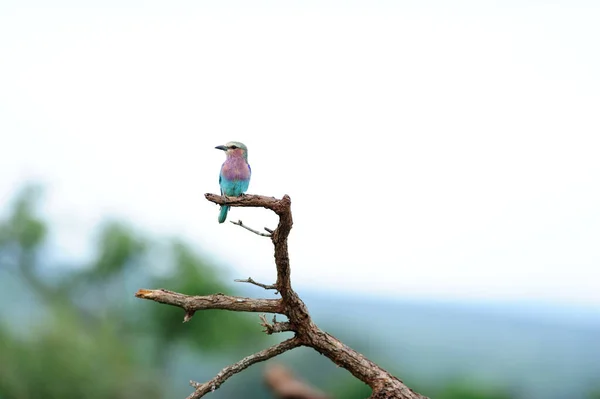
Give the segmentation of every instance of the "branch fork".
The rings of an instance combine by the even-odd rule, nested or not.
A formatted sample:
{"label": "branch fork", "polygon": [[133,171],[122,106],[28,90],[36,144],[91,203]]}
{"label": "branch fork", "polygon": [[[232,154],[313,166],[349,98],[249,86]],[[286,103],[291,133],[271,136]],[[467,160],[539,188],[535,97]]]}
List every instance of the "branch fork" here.
{"label": "branch fork", "polygon": [[[204,194],[207,200],[216,204],[243,207],[261,207],[271,210],[279,216],[279,223],[275,230],[265,229],[269,234],[262,233],[243,224],[241,220],[232,223],[244,228],[260,236],[269,237],[274,245],[274,253],[277,276],[276,283],[271,285],[259,283],[250,278],[236,281],[252,284],[268,290],[274,289],[281,295],[281,299],[257,299],[216,294],[205,296],[190,296],[162,289],[154,290],[141,289],[134,296],[185,309],[184,322],[188,322],[197,310],[218,309],[262,313],[259,317],[265,333],[270,334],[290,331],[294,333],[294,337],[244,358],[238,362],[226,367],[212,379],[206,383],[190,382],[195,391],[186,399],[197,399],[215,390],[231,376],[258,362],[262,362],[299,346],[308,346],[326,356],[337,365],[346,369],[373,389],[370,399],[428,399],[409,388],[400,380],[361,354],[345,345],[336,338],[320,329],[312,320],[306,306],[291,286],[289,257],[287,239],[293,224],[290,197],[286,195],[280,199],[271,197],[247,194],[239,197],[225,197],[214,194]],[[274,316],[271,322],[267,321],[266,313],[286,315],[288,321],[278,322]]]}
{"label": "branch fork", "polygon": [[265,328],[264,332],[269,335],[282,332],[289,331],[294,331],[292,325],[288,322],[278,322],[276,319],[276,315],[273,316],[272,323],[268,322],[265,314],[259,316],[261,321],[260,325]]}

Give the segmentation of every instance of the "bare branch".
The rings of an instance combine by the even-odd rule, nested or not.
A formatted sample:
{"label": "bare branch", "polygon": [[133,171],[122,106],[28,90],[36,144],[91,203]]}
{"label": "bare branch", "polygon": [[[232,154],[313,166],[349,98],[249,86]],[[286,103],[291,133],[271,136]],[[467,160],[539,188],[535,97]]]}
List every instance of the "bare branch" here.
{"label": "bare branch", "polygon": [[402,381],[362,355],[346,345],[330,334],[323,331],[313,325],[314,329],[305,336],[309,341],[304,344],[311,347],[326,356],[336,364],[351,372],[355,377],[369,385],[373,390],[371,398],[392,399],[428,399],[425,397],[415,392],[404,384]]}
{"label": "bare branch", "polygon": [[[205,196],[207,200],[219,205],[225,205],[241,207],[262,207],[274,211],[278,216],[280,212],[284,211],[284,207],[282,207],[281,200],[274,197],[247,194],[237,197],[225,197],[215,194],[207,193]],[[289,198],[287,196],[283,196]]]}
{"label": "bare branch", "polygon": [[288,322],[277,322],[275,314],[272,320],[272,324],[267,321],[266,315],[259,315],[261,322],[261,326],[266,327],[263,331],[269,335],[276,333],[284,332],[289,331],[293,331],[292,325]]}
{"label": "bare branch", "polygon": [[246,229],[247,230],[252,232],[260,236],[269,237],[271,237],[271,234],[263,233],[253,229],[243,224],[244,223],[240,220],[236,221],[238,222],[232,221],[230,221],[232,224],[237,225]]}
{"label": "bare branch", "polygon": [[210,309],[221,309],[254,312],[285,314],[288,318],[288,322],[277,322],[274,318],[273,323],[267,322],[266,317],[261,317],[262,324],[268,334],[285,331],[295,331],[295,337],[271,348],[250,356],[231,366],[225,368],[212,380],[204,384],[192,383],[196,390],[188,399],[201,397],[206,393],[218,388],[227,378],[256,362],[268,359],[290,349],[301,345],[311,347],[351,373],[373,389],[370,399],[427,399],[406,386],[402,381],[331,335],[321,330],[312,320],[306,306],[291,286],[291,272],[287,240],[293,224],[290,197],[286,195],[281,199],[256,195],[246,195],[238,197],[224,197],[213,194],[205,194],[206,200],[222,205],[245,207],[261,207],[272,210],[280,217],[277,228],[272,231],[266,228],[274,246],[274,254],[277,273],[277,282],[271,286],[258,283],[251,279],[237,281],[250,283],[268,289],[276,288],[281,295],[281,299],[253,299],[228,296],[221,294],[206,296],[189,296],[164,290],[140,290],[135,296],[180,307],[186,310],[185,321],[189,320],[197,310]]}
{"label": "bare branch", "polygon": [[238,362],[225,368],[209,381],[204,383],[200,383],[192,381],[189,383],[195,388],[195,392],[190,395],[187,399],[197,399],[202,397],[206,394],[219,388],[222,383],[235,374],[240,372],[253,364],[267,360],[278,355],[301,345],[301,341],[297,338],[293,337],[264,350],[244,358]]}
{"label": "bare branch", "polygon": [[215,294],[207,296],[190,296],[162,289],[153,290],[141,289],[134,295],[139,298],[147,299],[166,304],[179,307],[186,311],[184,322],[188,321],[197,310],[220,309],[235,311],[270,313],[282,313],[283,309],[280,299],[256,299],[219,294]]}
{"label": "bare branch", "polygon": [[249,283],[260,287],[268,290],[271,289],[277,290],[276,289],[278,288],[273,284],[269,284],[271,285],[264,284],[257,282],[250,277],[249,278],[242,280],[243,279],[239,279],[233,280],[236,282]]}

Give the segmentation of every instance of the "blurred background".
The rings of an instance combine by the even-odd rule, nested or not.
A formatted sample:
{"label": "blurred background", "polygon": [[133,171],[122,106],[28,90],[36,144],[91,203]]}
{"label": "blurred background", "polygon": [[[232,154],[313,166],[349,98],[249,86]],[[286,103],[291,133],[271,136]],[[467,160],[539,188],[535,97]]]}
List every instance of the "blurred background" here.
{"label": "blurred background", "polygon": [[[271,243],[238,227],[217,222],[218,207],[204,200],[203,193],[218,192],[218,173],[224,154],[213,147],[234,139],[246,143],[253,172],[249,193],[291,197],[295,224],[289,240],[293,283],[319,326],[399,376],[412,388],[435,399],[600,398],[600,55],[598,48],[600,5],[592,1],[420,1],[254,1],[59,1],[3,0],[0,7],[0,399],[51,398],[182,398],[191,392],[188,380],[207,381],[225,366],[286,337],[262,334],[257,315],[214,311],[201,312],[182,325],[183,311],[132,297],[138,288],[165,288],[189,294],[223,293],[270,298],[275,294],[231,281],[249,276],[266,284],[276,280]],[[333,398],[366,398],[368,388],[312,350],[300,348],[273,360]],[[218,398],[274,398],[264,384],[265,365],[259,364],[232,378],[210,397]],[[228,217],[259,229],[276,226],[276,217],[265,210],[233,208]]]}

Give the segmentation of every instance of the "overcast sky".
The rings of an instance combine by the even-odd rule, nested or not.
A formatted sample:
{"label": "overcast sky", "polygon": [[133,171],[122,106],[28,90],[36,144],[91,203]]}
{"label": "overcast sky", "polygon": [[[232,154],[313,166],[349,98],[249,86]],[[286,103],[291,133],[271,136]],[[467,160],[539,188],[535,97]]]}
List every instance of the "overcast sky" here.
{"label": "overcast sky", "polygon": [[[274,268],[270,243],[234,225],[217,223],[218,207],[204,200],[204,192],[218,192],[218,171],[225,155],[213,147],[234,139],[247,144],[253,172],[249,193],[292,197],[294,226],[290,239],[293,280],[298,289],[334,290],[386,296],[451,299],[534,300],[600,305],[600,3],[593,1],[420,2],[352,1],[223,1],[51,1],[3,0],[0,4],[0,189],[2,206],[24,179],[35,179],[48,185],[46,211],[58,228],[57,242],[65,259],[87,254],[85,238],[104,216],[121,216],[154,233],[181,235],[231,271],[231,276],[273,282]],[[257,228],[276,226],[275,216],[258,209],[233,209],[228,216]]]}

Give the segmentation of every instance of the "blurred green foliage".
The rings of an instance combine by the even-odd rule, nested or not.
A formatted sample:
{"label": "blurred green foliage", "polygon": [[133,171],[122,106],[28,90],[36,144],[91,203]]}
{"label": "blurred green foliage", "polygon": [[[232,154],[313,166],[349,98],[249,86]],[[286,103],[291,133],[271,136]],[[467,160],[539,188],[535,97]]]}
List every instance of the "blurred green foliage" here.
{"label": "blurred green foliage", "polygon": [[466,380],[457,380],[449,383],[442,388],[435,396],[435,398],[442,399],[510,399],[515,397],[502,389],[482,385],[477,382],[473,382]]}
{"label": "blurred green foliage", "polygon": [[[102,225],[96,239],[93,260],[59,272],[60,267],[47,263],[47,239],[51,231],[38,209],[42,191],[38,186],[27,186],[18,193],[6,217],[0,223],[0,272],[22,282],[35,298],[26,305],[27,295],[2,298],[17,307],[27,307],[35,316],[30,323],[8,325],[8,317],[0,317],[0,398],[22,399],[31,398],[160,398],[170,395],[163,391],[165,369],[169,363],[169,355],[173,346],[182,345],[189,351],[234,353],[248,345],[248,337],[257,341],[264,339],[257,322],[245,314],[229,312],[201,312],[190,323],[182,324],[183,313],[180,309],[134,299],[133,292],[122,289],[127,281],[139,282],[137,287],[165,287],[182,292],[198,294],[231,291],[223,282],[221,273],[180,240],[167,238],[154,241],[125,223],[109,220]],[[146,267],[155,257],[167,263],[164,273],[154,273]],[[50,277],[48,270],[56,270]]]}

